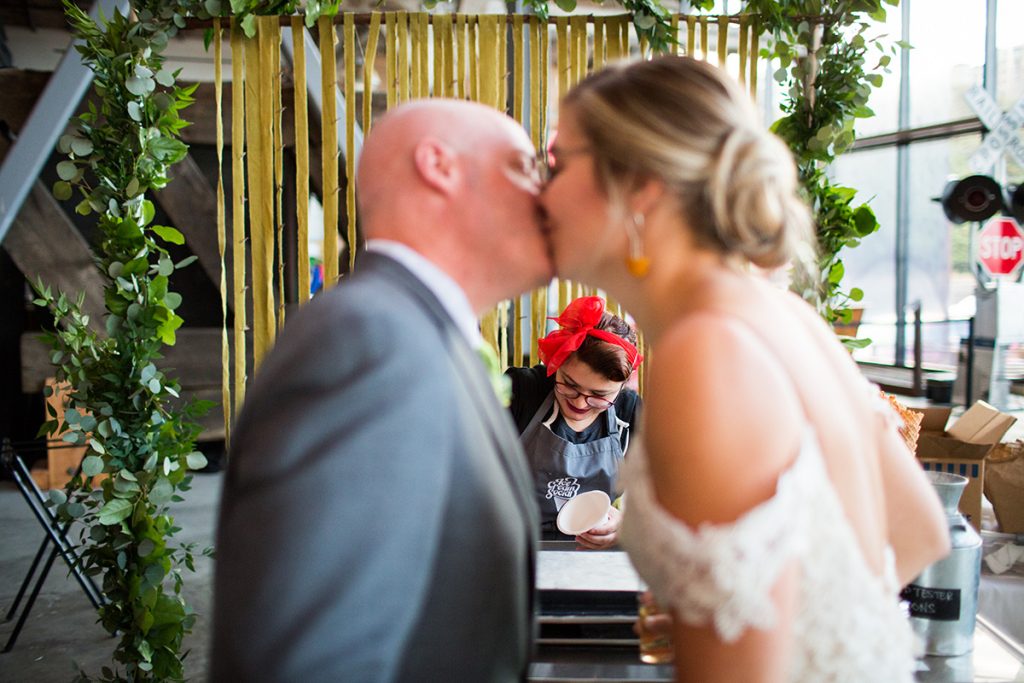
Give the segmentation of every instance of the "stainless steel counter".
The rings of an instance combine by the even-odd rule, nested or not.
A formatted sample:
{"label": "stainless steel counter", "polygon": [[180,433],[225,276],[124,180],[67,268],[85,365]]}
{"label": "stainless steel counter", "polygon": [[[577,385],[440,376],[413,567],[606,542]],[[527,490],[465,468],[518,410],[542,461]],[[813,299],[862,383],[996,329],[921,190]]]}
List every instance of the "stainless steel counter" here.
{"label": "stainless steel counter", "polygon": [[[636,616],[634,595],[640,582],[624,553],[617,551],[575,551],[572,542],[542,542],[538,561],[537,586],[541,604],[539,645],[527,680],[538,682],[596,681],[611,682],[672,681],[675,672],[671,665],[650,665],[639,662],[636,640],[631,628]],[[1024,649],[980,616],[974,640],[974,652],[960,657],[926,657],[920,660],[916,680],[925,683],[999,683],[1024,682]]]}
{"label": "stainless steel counter", "polygon": [[[569,681],[632,682],[661,682],[673,680],[674,670],[671,665],[647,665],[639,661],[636,647],[585,646],[581,645],[546,646],[541,645],[530,668],[528,680],[536,682],[564,683]],[[994,628],[980,618],[975,635],[975,648],[972,653],[958,657],[926,657],[918,662],[919,669],[915,677],[920,683],[1007,683],[1024,681],[1024,652],[1002,638]]]}

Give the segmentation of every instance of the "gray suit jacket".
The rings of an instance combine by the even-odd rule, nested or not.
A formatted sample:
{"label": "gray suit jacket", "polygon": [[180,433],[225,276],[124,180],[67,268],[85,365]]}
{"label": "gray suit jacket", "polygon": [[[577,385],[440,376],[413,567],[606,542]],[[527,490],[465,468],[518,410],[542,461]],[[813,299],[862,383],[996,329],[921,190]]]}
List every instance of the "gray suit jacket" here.
{"label": "gray suit jacket", "polygon": [[385,256],[362,253],[356,273],[293,315],[253,382],[233,435],[217,535],[211,681],[512,681],[524,678],[533,636],[533,573],[538,522],[523,454],[508,414],[496,400],[483,365],[439,303],[405,268]]}

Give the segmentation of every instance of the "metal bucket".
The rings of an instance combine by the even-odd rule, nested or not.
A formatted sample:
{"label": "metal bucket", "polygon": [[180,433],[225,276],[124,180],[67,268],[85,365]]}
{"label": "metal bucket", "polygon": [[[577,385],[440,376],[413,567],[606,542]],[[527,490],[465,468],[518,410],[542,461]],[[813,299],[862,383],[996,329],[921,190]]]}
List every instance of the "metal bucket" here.
{"label": "metal bucket", "polygon": [[980,536],[957,509],[967,478],[953,474],[930,471],[926,473],[938,493],[947,516],[952,549],[949,555],[926,568],[902,593],[903,599],[909,602],[910,621],[914,630],[924,641],[926,655],[960,656],[972,650],[977,608],[982,544]]}

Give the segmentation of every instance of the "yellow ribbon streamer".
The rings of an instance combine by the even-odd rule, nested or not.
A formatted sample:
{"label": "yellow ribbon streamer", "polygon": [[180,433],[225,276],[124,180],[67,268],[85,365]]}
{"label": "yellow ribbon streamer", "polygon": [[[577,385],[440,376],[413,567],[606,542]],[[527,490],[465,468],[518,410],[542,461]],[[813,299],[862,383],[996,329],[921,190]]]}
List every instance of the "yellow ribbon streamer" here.
{"label": "yellow ribbon streamer", "polygon": [[749,35],[748,16],[741,16],[739,23],[739,39],[738,43],[739,69],[739,80],[741,84],[745,84],[747,80],[747,76],[746,72],[747,66],[747,55]]}
{"label": "yellow ribbon streamer", "polygon": [[397,29],[396,16],[394,12],[385,13],[386,32],[386,72],[387,108],[390,109],[398,104],[397,85]]}
{"label": "yellow ribbon streamer", "polygon": [[498,15],[480,15],[479,20],[479,57],[476,64],[479,84],[479,97],[477,101],[500,110],[505,110],[499,100],[499,96],[498,19]]}
{"label": "yellow ribbon streamer", "polygon": [[355,143],[356,114],[355,67],[357,48],[353,13],[346,13],[344,20],[345,66],[346,148],[346,192],[348,272],[354,271],[357,248],[357,227]]}
{"label": "yellow ribbon streamer", "polygon": [[729,25],[729,18],[726,14],[718,17],[717,25],[718,23],[718,50],[717,54],[718,58],[718,65],[725,70],[726,66]]}
{"label": "yellow ribbon streamer", "polygon": [[308,208],[309,204],[309,141],[305,43],[305,30],[301,16],[293,16],[290,20],[293,45],[294,114],[296,174],[295,179],[296,192],[298,301],[301,305],[309,299],[311,286],[310,277]]}
{"label": "yellow ribbon streamer", "polygon": [[337,281],[339,273],[339,251],[338,236],[339,214],[339,184],[336,85],[337,80],[335,51],[336,35],[330,17],[321,17],[318,22],[320,40],[322,109],[321,121],[322,129],[322,167],[324,233],[323,250],[324,272],[324,290],[332,287]]}
{"label": "yellow ribbon streamer", "polygon": [[232,240],[233,299],[234,303],[233,317],[234,365],[234,399],[233,414],[237,414],[241,407],[245,394],[247,374],[246,313],[246,273],[245,202],[246,190],[244,154],[245,150],[245,72],[246,54],[244,33],[238,21],[233,19],[230,38],[232,71]]}
{"label": "yellow ribbon streamer", "polygon": [[223,127],[223,99],[222,48],[223,32],[220,18],[214,18],[214,49],[216,129],[217,176],[216,205],[217,237],[220,273],[219,282],[219,290],[221,301],[222,324],[221,347],[222,377],[222,413],[224,429],[225,449],[229,443],[231,419],[230,386],[230,348],[227,323],[228,305],[225,261],[226,237],[225,199],[223,173],[224,134]]}
{"label": "yellow ribbon streamer", "polygon": [[366,50],[364,55],[362,117],[362,127],[364,136],[369,134],[372,127],[373,78],[375,71],[374,67],[376,62],[382,14],[378,12],[372,12],[370,22]]}
{"label": "yellow ribbon streamer", "polygon": [[408,12],[400,9],[396,16],[398,26],[397,53],[398,87],[398,102],[407,102],[410,98],[411,94],[408,18]]}
{"label": "yellow ribbon streamer", "polygon": [[751,44],[749,52],[749,78],[748,80],[751,96],[756,99],[757,95],[757,67],[759,56],[759,41],[761,26],[755,21],[751,31]]}
{"label": "yellow ribbon streamer", "polygon": [[687,54],[692,57],[697,58],[696,35],[696,17],[691,15],[686,17],[687,31]]}
{"label": "yellow ribbon streamer", "polygon": [[465,99],[467,93],[466,80],[467,76],[466,61],[466,16],[462,14],[456,14],[456,32],[455,32],[458,63],[456,74],[456,95],[458,99]]}
{"label": "yellow ribbon streamer", "polygon": [[274,254],[277,276],[277,311],[275,335],[284,326],[286,302],[284,265],[284,165],[283,106],[282,84],[280,58],[281,32],[279,21],[269,24],[272,42],[270,53],[272,65],[272,79],[268,84],[273,94],[273,125],[274,133],[273,142],[275,210],[275,250]]}
{"label": "yellow ribbon streamer", "polygon": [[708,31],[708,16],[701,16],[699,19],[701,47],[702,56],[701,57],[704,61],[708,61],[710,57],[710,53]]}
{"label": "yellow ribbon streamer", "polygon": [[479,103],[480,99],[480,83],[479,54],[478,37],[477,39],[479,17],[473,16],[467,18],[467,23],[468,35],[467,40],[469,75],[469,84],[468,98]]}

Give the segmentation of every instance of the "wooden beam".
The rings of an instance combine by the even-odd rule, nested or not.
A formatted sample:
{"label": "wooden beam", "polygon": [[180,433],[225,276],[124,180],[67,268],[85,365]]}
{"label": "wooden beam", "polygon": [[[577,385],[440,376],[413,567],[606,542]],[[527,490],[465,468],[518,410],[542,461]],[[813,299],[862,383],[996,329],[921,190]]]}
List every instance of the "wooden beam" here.
{"label": "wooden beam", "polygon": [[[217,328],[182,328],[177,331],[177,344],[165,348],[162,359],[157,360],[156,364],[171,377],[176,378],[181,383],[183,400],[200,399],[213,401],[217,404],[198,421],[203,428],[200,440],[224,439],[224,434],[221,401],[221,330]],[[35,333],[24,333],[20,340],[22,362],[21,381],[22,393],[33,393],[41,391],[47,378],[53,376],[55,370],[49,360],[48,349]]]}
{"label": "wooden beam", "polygon": [[[204,388],[221,388],[221,328],[180,328],[176,334],[177,344],[163,348],[163,357],[155,362],[157,366],[179,381],[183,388],[193,389]],[[53,375],[53,367],[49,360],[46,346],[40,342],[37,333],[24,333],[21,338],[22,370],[22,392],[41,391],[46,377]]]}
{"label": "wooden beam", "polygon": [[[170,219],[172,223],[185,237],[187,246],[198,259],[200,265],[216,288],[220,285],[220,258],[217,237],[217,217],[216,192],[191,155],[187,155],[170,169],[171,180],[165,187],[155,193],[155,197]],[[233,295],[229,292],[228,303],[230,309],[233,304]],[[226,225],[230,225],[231,219],[229,214],[226,219]]]}
{"label": "wooden beam", "polygon": [[0,69],[0,92],[4,93],[0,100],[0,120],[4,121],[12,131],[20,131],[24,125],[35,104],[50,78],[51,72],[13,69]]}
{"label": "wooden beam", "polygon": [[[0,70],[0,91],[6,95],[0,99],[0,119],[6,122],[12,131],[19,131],[51,75],[47,72],[29,71],[14,69]],[[214,147],[216,143],[216,109],[213,83],[205,82],[200,84],[194,94],[195,103],[182,112],[183,118],[192,124],[181,131],[181,138],[187,144]],[[310,180],[313,191],[322,197],[322,184],[321,141],[319,116],[311,109],[309,126]],[[294,135],[293,119],[289,114],[293,107],[293,89],[289,83],[282,88],[282,101],[286,112],[281,123],[286,146],[293,147]],[[229,143],[231,138],[231,82],[226,82],[223,86],[222,104],[225,142]],[[380,111],[384,100],[375,96],[374,111]],[[90,93],[84,98],[97,104],[94,93]],[[225,173],[230,176],[230,163],[226,163]],[[361,108],[361,93],[357,97],[357,105]],[[69,121],[68,132],[72,132],[73,127]],[[86,106],[84,102],[79,111],[84,111]],[[343,164],[341,170],[343,176],[344,170]]]}
{"label": "wooden beam", "polygon": [[2,245],[27,280],[34,281],[39,276],[55,290],[62,290],[72,297],[85,291],[84,313],[90,315],[89,327],[103,333],[105,312],[104,295],[104,281],[94,262],[90,247],[47,188],[37,181],[30,192]]}
{"label": "wooden beam", "polygon": [[[25,26],[33,29],[48,28],[56,28],[70,31],[62,4],[59,0],[23,0],[19,2],[6,2],[0,3],[0,25],[13,26]],[[88,13],[91,3],[86,0],[75,0],[74,4]]]}

